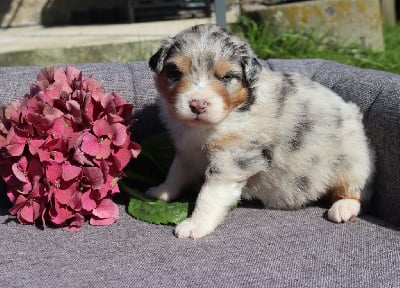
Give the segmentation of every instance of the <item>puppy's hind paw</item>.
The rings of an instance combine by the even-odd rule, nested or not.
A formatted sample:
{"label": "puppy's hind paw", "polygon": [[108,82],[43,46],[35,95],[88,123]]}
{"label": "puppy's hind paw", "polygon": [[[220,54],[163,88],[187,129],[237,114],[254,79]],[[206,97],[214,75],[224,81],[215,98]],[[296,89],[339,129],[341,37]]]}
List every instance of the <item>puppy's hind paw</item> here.
{"label": "puppy's hind paw", "polygon": [[175,199],[175,194],[168,190],[165,186],[166,185],[161,184],[161,185],[149,188],[145,193],[148,196],[155,199],[159,199],[169,202],[167,201],[171,201]]}
{"label": "puppy's hind paw", "polygon": [[329,220],[333,222],[340,223],[346,222],[356,217],[360,212],[361,208],[361,204],[359,200],[355,199],[343,199],[336,201],[328,211],[327,216]]}

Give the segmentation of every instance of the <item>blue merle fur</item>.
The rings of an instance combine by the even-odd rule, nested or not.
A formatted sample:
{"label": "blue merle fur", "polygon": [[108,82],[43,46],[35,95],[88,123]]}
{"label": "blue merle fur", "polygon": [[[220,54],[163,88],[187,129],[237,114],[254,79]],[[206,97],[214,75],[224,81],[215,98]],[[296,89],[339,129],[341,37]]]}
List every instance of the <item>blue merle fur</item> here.
{"label": "blue merle fur", "polygon": [[[194,60],[196,55],[202,55],[201,57],[193,68],[194,70],[198,66],[204,65],[209,71],[213,67],[215,58],[219,57],[226,60],[239,63],[242,69],[242,82],[248,93],[247,101],[235,109],[239,112],[245,112],[250,110],[256,99],[255,85],[262,67],[248,43],[226,30],[214,25],[203,24],[194,26],[179,33],[175,37],[165,39],[161,47],[149,60],[149,65],[152,70],[157,73],[161,72],[166,61],[177,53],[185,53]],[[202,42],[198,41],[193,41],[201,38],[199,37],[205,37]],[[198,45],[193,47],[193,42]],[[196,51],[193,56],[193,50]]]}

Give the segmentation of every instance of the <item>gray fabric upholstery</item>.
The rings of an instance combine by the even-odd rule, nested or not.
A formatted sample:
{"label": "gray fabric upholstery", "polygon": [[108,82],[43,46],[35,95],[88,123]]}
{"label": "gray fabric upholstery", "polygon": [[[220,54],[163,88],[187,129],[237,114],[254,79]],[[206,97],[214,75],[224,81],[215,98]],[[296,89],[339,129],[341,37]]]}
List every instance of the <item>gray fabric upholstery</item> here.
{"label": "gray fabric upholstery", "polygon": [[[383,72],[361,69],[321,60],[269,60],[262,63],[266,68],[279,71],[296,71],[308,76],[339,93],[346,100],[356,102],[362,109],[367,132],[377,153],[377,175],[374,183],[375,195],[371,213],[363,216],[353,223],[333,224],[324,218],[324,208],[312,207],[296,211],[281,211],[262,209],[255,204],[246,203],[232,211],[222,225],[212,234],[200,240],[178,240],[172,234],[172,227],[152,225],[135,220],[126,213],[122,201],[120,208],[120,220],[110,227],[95,227],[85,224],[81,232],[71,233],[58,229],[47,228],[43,231],[33,226],[24,226],[15,222],[7,213],[9,205],[4,193],[0,193],[0,287],[353,287],[399,287],[400,265],[400,137],[400,76]],[[148,135],[163,130],[157,118],[154,100],[157,94],[154,88],[151,73],[145,62],[128,63],[102,63],[77,65],[86,76],[91,74],[103,84],[107,91],[116,91],[136,105],[135,116],[141,120],[134,128],[133,137],[139,141]],[[0,104],[6,104],[12,99],[19,98],[29,90],[28,83],[35,79],[40,67],[16,67],[12,68],[0,68]]]}

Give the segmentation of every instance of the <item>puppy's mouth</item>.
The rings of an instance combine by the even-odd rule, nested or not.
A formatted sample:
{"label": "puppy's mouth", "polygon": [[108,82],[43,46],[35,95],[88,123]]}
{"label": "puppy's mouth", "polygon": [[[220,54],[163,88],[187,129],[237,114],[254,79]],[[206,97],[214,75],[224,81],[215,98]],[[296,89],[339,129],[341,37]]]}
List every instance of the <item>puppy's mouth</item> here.
{"label": "puppy's mouth", "polygon": [[176,120],[183,123],[188,126],[193,127],[209,127],[214,125],[218,123],[212,119],[209,119],[208,115],[207,114],[209,113],[195,114],[194,113],[188,114],[182,114],[176,111],[174,111],[172,115],[173,115]]}
{"label": "puppy's mouth", "polygon": [[180,117],[180,119],[179,120],[183,122],[189,126],[196,127],[206,127],[214,125],[216,123],[214,123],[208,119],[202,114],[198,114],[200,115],[194,115],[191,117]]}

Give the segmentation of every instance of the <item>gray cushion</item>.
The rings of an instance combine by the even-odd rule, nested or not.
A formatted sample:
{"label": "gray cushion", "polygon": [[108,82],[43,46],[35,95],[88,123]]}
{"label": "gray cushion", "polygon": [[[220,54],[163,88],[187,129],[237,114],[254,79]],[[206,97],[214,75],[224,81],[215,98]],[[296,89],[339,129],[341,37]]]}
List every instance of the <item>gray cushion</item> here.
{"label": "gray cushion", "polygon": [[[397,230],[400,225],[400,173],[399,169],[400,149],[400,76],[383,72],[361,69],[321,60],[269,60],[262,63],[269,69],[283,71],[298,71],[331,88],[347,100],[356,102],[362,109],[368,134],[377,152],[377,171],[372,215],[365,215],[353,222],[340,225],[329,222],[323,217],[324,209],[312,207],[296,211],[281,211],[262,209],[256,205],[247,204],[232,211],[222,225],[212,234],[200,240],[178,240],[172,234],[172,227],[152,225],[135,220],[125,212],[123,202],[120,207],[120,219],[116,224],[106,227],[95,227],[85,224],[81,232],[71,233],[49,228],[43,231],[33,226],[24,226],[15,222],[7,213],[8,203],[3,193],[0,197],[0,270],[0,287],[7,287],[244,287],[398,287],[400,271],[400,234]],[[126,64],[116,63],[103,63],[78,65],[85,75],[91,74],[103,84],[107,91],[116,91],[136,105],[135,114],[141,121],[134,126],[133,137],[137,140],[162,130],[153,101],[157,95],[153,85],[151,72],[144,61]],[[35,79],[39,67],[0,68],[0,104],[6,104],[12,99],[19,98],[29,90],[28,83]]]}
{"label": "gray cushion", "polygon": [[121,219],[111,227],[96,227],[85,225],[81,232],[73,233],[50,229],[43,231],[31,226],[23,226],[12,221],[5,224],[6,216],[1,216],[0,235],[1,250],[0,255],[0,287],[146,287],[347,287],[398,287],[400,258],[400,233],[384,226],[375,218],[358,219],[355,223],[340,225],[329,222],[321,217],[324,209],[312,208],[296,211],[277,211],[253,208],[238,208],[232,211],[224,222],[213,234],[198,240],[179,240],[172,235],[172,227],[152,225],[134,220],[121,209]]}

